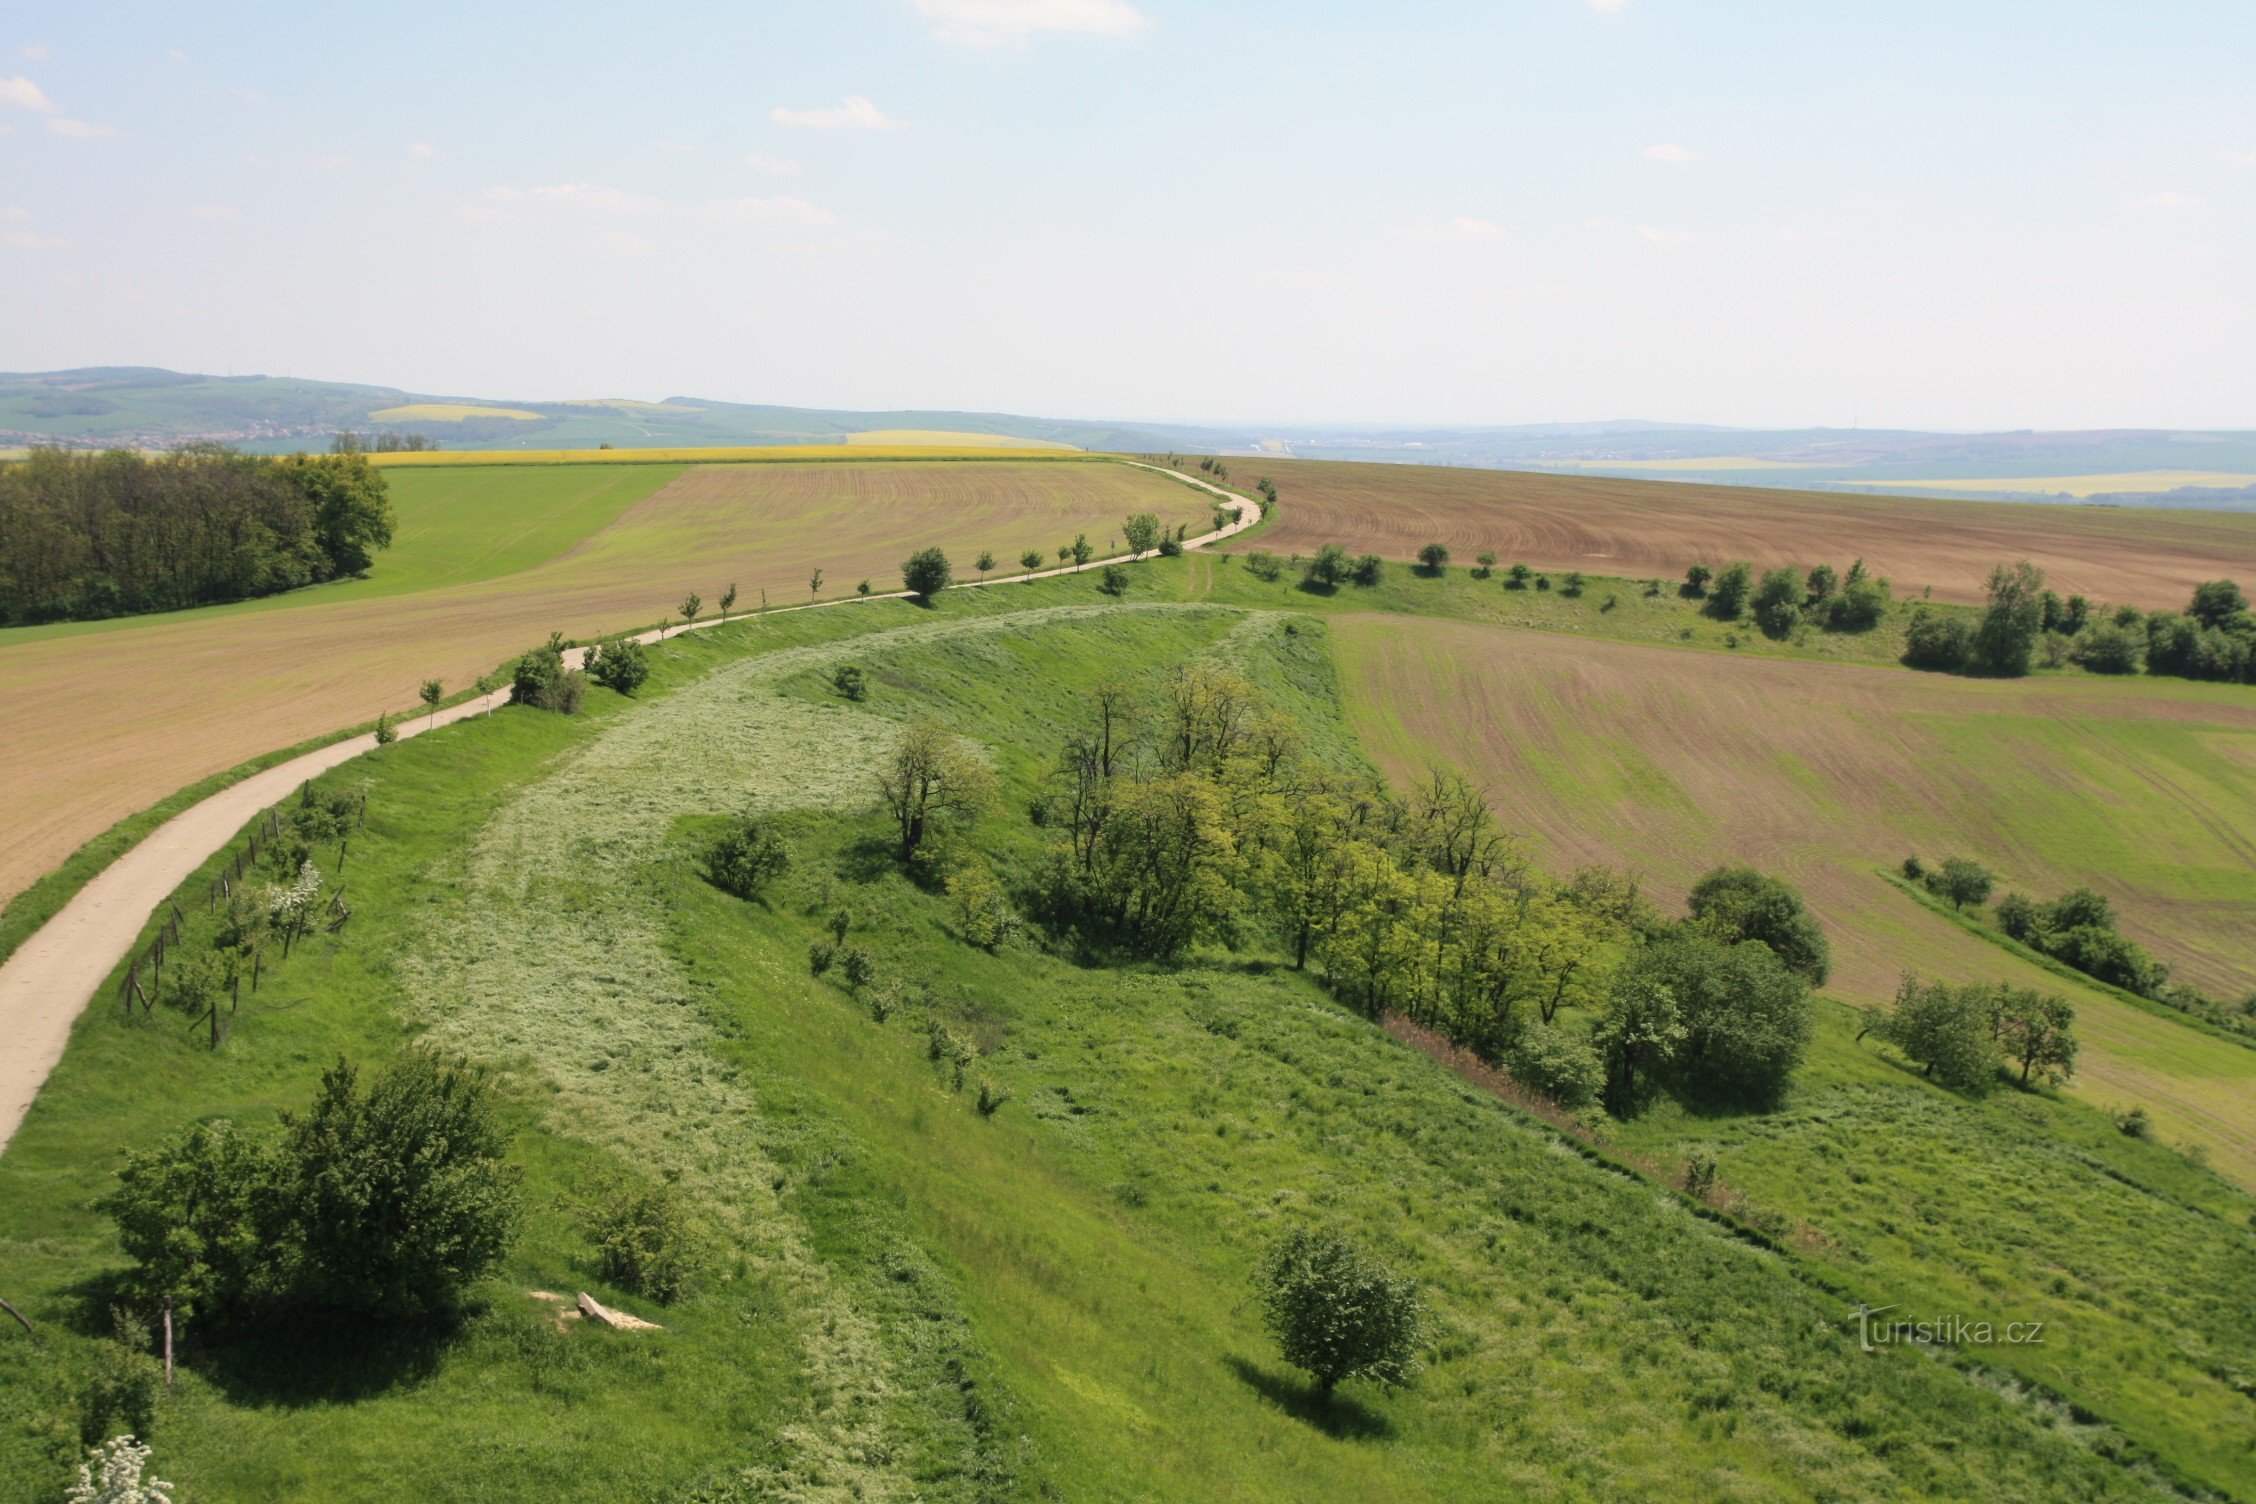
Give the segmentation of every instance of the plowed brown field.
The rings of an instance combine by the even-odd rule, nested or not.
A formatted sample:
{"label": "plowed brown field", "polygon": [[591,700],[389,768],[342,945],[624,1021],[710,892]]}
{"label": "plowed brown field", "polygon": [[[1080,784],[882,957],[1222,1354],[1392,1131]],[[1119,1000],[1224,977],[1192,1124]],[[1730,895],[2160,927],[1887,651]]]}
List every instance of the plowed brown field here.
{"label": "plowed brown field", "polygon": [[2039,897],[2087,883],[2116,899],[2127,931],[2155,949],[2188,981],[2234,998],[2256,985],[2256,695],[2233,687],[2081,679],[1981,682],[1867,667],[1778,661],[1397,617],[1342,616],[1336,638],[1351,721],[1392,777],[1411,780],[1435,762],[1463,767],[1487,785],[1499,814],[1560,868],[1595,862],[1642,870],[1656,899],[1673,907],[1699,873],[1723,861],[1746,861],[1794,881],[1820,916],[1835,949],[1833,992],[1859,1002],[1889,996],[1902,969],[1954,979],[2004,978],[2074,996],[2086,1042],[2085,1087],[2103,1103],[2141,1102],[2232,1155],[2240,1179],[2256,1181],[2256,1051],[2214,1039],[2033,967],[1928,912],[1877,875],[1909,853],[1974,856]]}
{"label": "plowed brown field", "polygon": [[502,578],[397,596],[324,602],[320,590],[250,611],[191,612],[114,622],[65,635],[0,636],[0,904],[106,826],[188,784],[259,754],[414,705],[417,684],[436,676],[454,690],[554,629],[581,638],[658,620],[693,589],[711,603],[732,580],[742,588],[738,611],[757,605],[763,587],[776,604],[806,602],[811,568],[826,569],[825,595],[848,593],[863,575],[892,590],[905,554],[930,544],[946,547],[962,576],[983,547],[1012,562],[1025,547],[1052,549],[1084,530],[1101,546],[1128,513],[1149,510],[1202,531],[1209,511],[1202,495],[1160,476],[1120,464],[954,461],[695,466],[556,558]]}
{"label": "plowed brown field", "polygon": [[1246,546],[1309,554],[1326,542],[1406,560],[1428,541],[1443,541],[1460,563],[1491,550],[1503,561],[1633,578],[1677,578],[1689,564],[1747,559],[1761,568],[1829,563],[1839,570],[1859,556],[1906,595],[1931,587],[1938,600],[1975,601],[1993,564],[2026,557],[2044,568],[2054,589],[2112,603],[2182,609],[2195,584],[2218,577],[2256,577],[2256,514],[1927,499],[1407,465],[1233,459],[1233,480],[1244,485],[1265,473],[1280,487],[1279,519]]}

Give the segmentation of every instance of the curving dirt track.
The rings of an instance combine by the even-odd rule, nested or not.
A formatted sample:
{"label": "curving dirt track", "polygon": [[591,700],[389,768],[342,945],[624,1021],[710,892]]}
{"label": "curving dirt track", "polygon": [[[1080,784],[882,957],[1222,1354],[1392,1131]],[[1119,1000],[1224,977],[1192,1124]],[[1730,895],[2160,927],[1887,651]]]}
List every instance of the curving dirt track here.
{"label": "curving dirt track", "polygon": [[711,604],[731,580],[741,585],[740,610],[757,604],[764,588],[776,604],[807,602],[810,569],[824,567],[826,594],[851,594],[860,576],[895,582],[901,557],[926,545],[944,546],[962,567],[984,547],[1013,562],[1024,547],[1054,548],[1085,529],[1100,544],[1128,513],[1153,509],[1169,521],[1206,522],[1207,503],[1190,490],[1124,464],[1075,462],[884,462],[694,466],[558,557],[500,578],[394,596],[325,600],[319,589],[254,611],[187,612],[117,621],[66,635],[0,634],[0,831],[0,905],[101,830],[183,786],[277,746],[292,745],[414,702],[417,684],[434,676],[456,689],[554,629],[579,638],[662,618],[693,588]]}
{"label": "curving dirt track", "polygon": [[1229,462],[1247,480],[1266,473],[1280,489],[1278,516],[1258,545],[1277,552],[1311,553],[1326,543],[1407,560],[1426,542],[1443,541],[1461,562],[1491,550],[1503,561],[1635,578],[1677,578],[1689,564],[1747,559],[1760,568],[1828,562],[1841,569],[1860,556],[1904,596],[1932,586],[1935,599],[1979,601],[1988,571],[1998,562],[2028,557],[2063,595],[2080,592],[2097,601],[2182,609],[2196,583],[2221,577],[2256,577],[2256,514],[1928,499],[1409,465],[1246,459]]}
{"label": "curving dirt track", "polygon": [[[4,1150],[67,1044],[71,1027],[94,993],[132,948],[149,917],[202,863],[228,843],[257,814],[306,780],[375,748],[372,734],[335,743],[266,770],[205,799],[168,822],[101,872],[0,966],[0,1153]],[[1253,527],[1261,518],[1258,504],[1194,478],[1176,475],[1171,479],[1243,508],[1237,522],[1186,541],[1186,548],[1202,547]],[[481,704],[473,700],[399,725],[402,739],[479,713]],[[1102,561],[963,582],[968,586],[998,585],[1104,567]],[[783,608],[797,610],[850,606],[862,599],[852,597]],[[900,599],[906,592],[888,590],[865,599]],[[508,701],[506,686],[492,697],[495,706]],[[1179,495],[1180,488],[1159,480],[1153,483]],[[651,630],[638,639],[655,642],[660,634]],[[1200,512],[1208,505],[1204,495],[1194,499]],[[707,483],[704,494],[728,491]],[[710,617],[697,627],[720,626]],[[1156,467],[1134,466],[1164,476]]]}

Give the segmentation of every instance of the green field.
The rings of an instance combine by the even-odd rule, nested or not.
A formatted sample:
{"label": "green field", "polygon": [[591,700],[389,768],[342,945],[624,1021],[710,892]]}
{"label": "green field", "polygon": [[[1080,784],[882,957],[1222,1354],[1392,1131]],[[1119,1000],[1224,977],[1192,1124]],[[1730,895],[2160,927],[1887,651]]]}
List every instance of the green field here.
{"label": "green field", "polygon": [[[599,691],[576,720],[515,709],[441,730],[330,775],[369,787],[369,829],[352,846],[353,923],[277,967],[222,1051],[97,1003],[0,1166],[0,1271],[51,1347],[0,1339],[0,1495],[52,1497],[73,1449],[69,1394],[101,1323],[82,1294],[118,1256],[90,1203],[122,1151],[208,1116],[268,1120],[340,1052],[373,1063],[424,1037],[502,1072],[532,1213],[523,1240],[459,1330],[297,1334],[209,1350],[196,1342],[152,1438],[183,1499],[673,1499],[2143,1499],[2183,1486],[2256,1499],[2244,1390],[2256,1358],[2247,1195],[2073,1099],[2010,1094],[1968,1105],[1913,1080],[1831,1015],[1800,1086],[1780,1112],[1691,1120],[1668,1108],[1605,1135],[1662,1162],[1693,1141],[1719,1146],[1728,1180],[1802,1229],[1785,1244],[1750,1236],[1489,1097],[1337,1004],[1254,934],[1174,966],[1094,967],[1020,937],[991,955],[961,942],[950,905],[887,858],[867,775],[908,715],[936,714],[986,745],[1004,793],[971,842],[1005,874],[1030,875],[1045,837],[1024,815],[1083,689],[1125,667],[1149,684],[1179,661],[1210,654],[1249,672],[1332,760],[1358,760],[1321,620],[1224,604],[1235,567],[1190,559],[1140,569],[1124,603],[1081,578],[747,624],[665,643],[638,702]],[[1280,1362],[1249,1294],[1253,1263],[1277,1229],[1311,1220],[1349,1228],[1422,1280],[1436,1320],[1422,1377],[1400,1392],[1353,1385],[1326,1407]],[[621,1167],[678,1175],[721,1238],[725,1256],[697,1294],[662,1309],[602,1285],[579,1221],[592,1183]],[[1848,1316],[1859,1300],[2047,1320],[2059,1335],[2043,1351],[1859,1352]],[[782,820],[796,862],[764,903],[722,897],[688,858],[712,818],[750,807]],[[907,997],[886,1021],[807,968],[807,946],[835,910]],[[926,1059],[927,1020],[962,1031],[1009,1102],[988,1118]],[[529,1290],[587,1291],[665,1323],[658,1335],[558,1329]],[[842,661],[867,671],[869,702],[841,701],[827,676]],[[2191,1031],[2138,1014],[2162,1046]]]}

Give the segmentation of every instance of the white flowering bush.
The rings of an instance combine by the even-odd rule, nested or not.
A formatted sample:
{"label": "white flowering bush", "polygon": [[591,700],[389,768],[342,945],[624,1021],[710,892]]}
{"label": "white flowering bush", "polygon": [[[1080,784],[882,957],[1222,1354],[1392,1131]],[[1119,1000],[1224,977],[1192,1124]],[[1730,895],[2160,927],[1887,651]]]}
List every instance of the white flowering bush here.
{"label": "white flowering bush", "polygon": [[77,1480],[65,1495],[66,1504],[172,1504],[172,1484],[164,1480],[144,1477],[152,1449],[129,1435],[120,1435],[89,1449],[88,1458],[79,1465]]}

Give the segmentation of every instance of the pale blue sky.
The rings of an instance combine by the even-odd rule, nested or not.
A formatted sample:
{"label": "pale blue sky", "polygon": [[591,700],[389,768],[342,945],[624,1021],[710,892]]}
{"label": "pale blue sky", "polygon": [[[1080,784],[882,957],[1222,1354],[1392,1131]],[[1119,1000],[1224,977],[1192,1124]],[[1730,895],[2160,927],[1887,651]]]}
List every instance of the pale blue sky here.
{"label": "pale blue sky", "polygon": [[2256,426],[2256,7],[2245,0],[1846,0],[1490,0],[1489,4],[1179,3],[1175,0],[834,0],[821,4],[296,7],[18,2],[0,16],[0,370],[117,363],[291,374],[503,397],[695,395],[824,406],[942,406],[1185,421],[1521,422],[1634,416],[1754,425]]}

